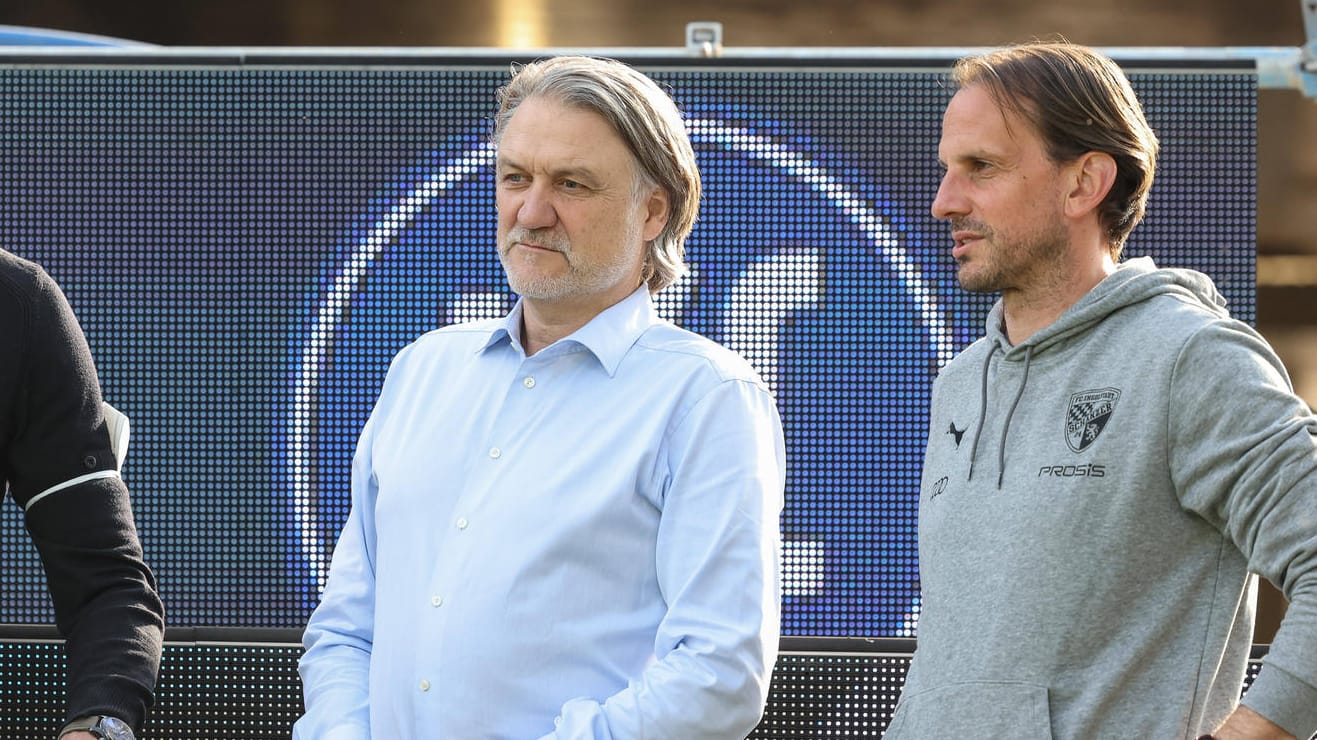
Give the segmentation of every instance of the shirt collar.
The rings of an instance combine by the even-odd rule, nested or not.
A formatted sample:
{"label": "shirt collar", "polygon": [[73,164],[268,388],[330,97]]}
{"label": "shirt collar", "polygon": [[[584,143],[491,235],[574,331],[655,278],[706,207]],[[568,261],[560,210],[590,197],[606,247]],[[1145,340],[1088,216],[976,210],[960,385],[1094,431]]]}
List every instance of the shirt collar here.
{"label": "shirt collar", "polygon": [[[630,295],[597,315],[578,330],[542,350],[540,355],[566,343],[579,345],[589,350],[612,378],[626,354],[645,331],[659,319],[646,285],[642,284]],[[500,324],[493,328],[488,339],[477,349],[480,353],[506,339],[524,355],[520,334],[524,299],[519,299],[513,308]]]}

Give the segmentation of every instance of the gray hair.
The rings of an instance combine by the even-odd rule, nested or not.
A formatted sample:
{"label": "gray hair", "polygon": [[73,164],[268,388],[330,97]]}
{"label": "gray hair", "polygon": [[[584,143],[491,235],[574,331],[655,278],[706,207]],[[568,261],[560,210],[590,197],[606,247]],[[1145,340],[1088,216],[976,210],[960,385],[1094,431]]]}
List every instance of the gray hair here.
{"label": "gray hair", "polygon": [[514,68],[511,81],[499,90],[492,142],[497,147],[517,107],[530,98],[547,97],[570,106],[593,111],[608,121],[624,140],[638,163],[637,192],[654,187],[662,188],[669,196],[669,219],[659,235],[647,245],[643,278],[654,295],[686,273],[685,242],[697,217],[702,185],[694,154],[681,114],[673,100],[651,79],[627,65],[614,60],[581,56],[559,56]]}

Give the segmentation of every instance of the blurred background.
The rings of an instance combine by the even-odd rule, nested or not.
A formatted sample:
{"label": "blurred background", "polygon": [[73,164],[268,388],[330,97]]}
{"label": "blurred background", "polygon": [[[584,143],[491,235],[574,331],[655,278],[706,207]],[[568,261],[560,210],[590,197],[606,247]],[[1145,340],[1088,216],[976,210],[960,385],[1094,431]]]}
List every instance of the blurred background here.
{"label": "blurred background", "polygon": [[[44,0],[39,3],[3,3],[0,24],[46,28],[172,46],[342,46],[552,48],[683,47],[687,21],[722,22],[725,47],[955,47],[988,46],[1056,35],[1098,47],[1300,47],[1308,42],[1299,0],[1103,0],[995,0],[989,12],[979,0],[708,0],[396,0],[138,0],[132,4],[86,0]],[[1317,405],[1317,107],[1317,102],[1296,90],[1263,90],[1259,92],[1258,159],[1258,328],[1279,352],[1308,405]],[[1267,641],[1284,604],[1274,592],[1264,588],[1258,641]]]}

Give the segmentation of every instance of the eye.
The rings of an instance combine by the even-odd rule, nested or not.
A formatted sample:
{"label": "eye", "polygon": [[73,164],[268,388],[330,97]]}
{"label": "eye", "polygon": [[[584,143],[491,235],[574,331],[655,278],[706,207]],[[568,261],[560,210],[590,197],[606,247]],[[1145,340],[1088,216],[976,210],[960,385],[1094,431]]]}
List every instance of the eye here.
{"label": "eye", "polygon": [[522,174],[515,172],[508,172],[500,175],[500,182],[511,184],[517,184],[522,183],[525,179]]}
{"label": "eye", "polygon": [[562,181],[562,188],[569,190],[573,190],[584,189],[585,186],[578,182],[570,179],[566,179]]}

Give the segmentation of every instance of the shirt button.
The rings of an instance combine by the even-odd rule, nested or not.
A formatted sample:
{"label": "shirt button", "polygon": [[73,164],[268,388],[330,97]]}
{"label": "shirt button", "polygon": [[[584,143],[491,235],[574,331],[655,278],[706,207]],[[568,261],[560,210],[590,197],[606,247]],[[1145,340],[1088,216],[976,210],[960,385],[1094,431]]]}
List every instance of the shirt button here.
{"label": "shirt button", "polygon": [[456,521],[456,525],[458,529],[464,530],[468,527],[469,521],[464,517],[459,517]]}
{"label": "shirt button", "polygon": [[425,679],[422,679],[419,684],[420,690],[424,692],[428,692],[431,687],[431,685],[429,681]]}
{"label": "shirt button", "polygon": [[530,389],[535,387],[536,382],[534,376],[526,376],[523,380],[523,384],[525,388]]}
{"label": "shirt button", "polygon": [[441,596],[437,595],[432,597],[431,602],[432,606],[437,607],[441,606],[443,604],[443,600]]}
{"label": "shirt button", "polygon": [[497,459],[501,456],[501,450],[497,447],[492,447],[489,452],[490,458]]}

